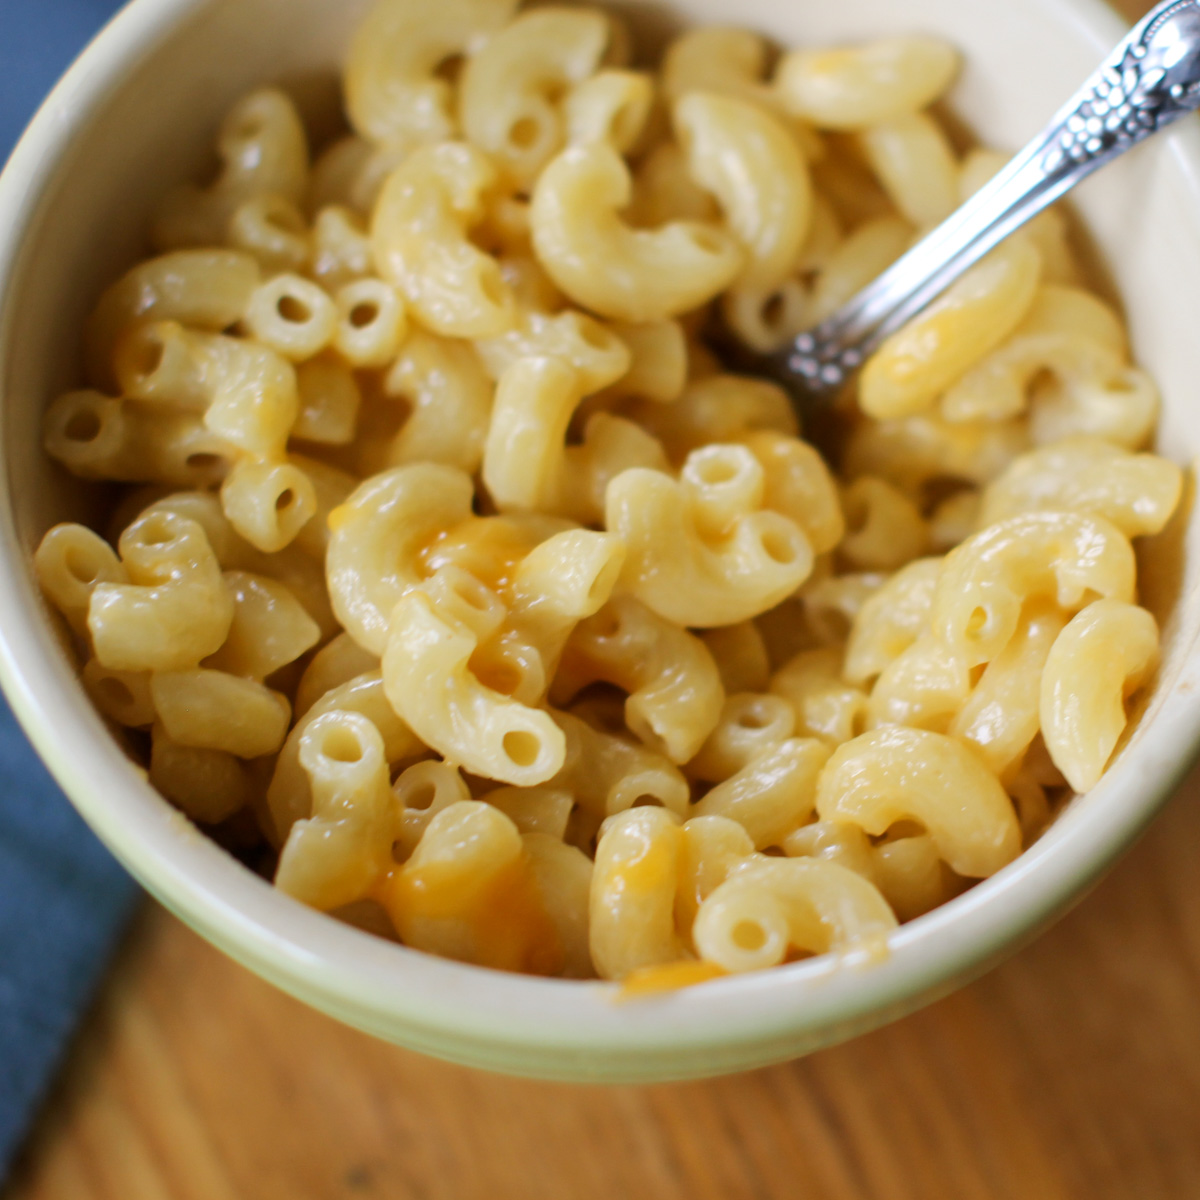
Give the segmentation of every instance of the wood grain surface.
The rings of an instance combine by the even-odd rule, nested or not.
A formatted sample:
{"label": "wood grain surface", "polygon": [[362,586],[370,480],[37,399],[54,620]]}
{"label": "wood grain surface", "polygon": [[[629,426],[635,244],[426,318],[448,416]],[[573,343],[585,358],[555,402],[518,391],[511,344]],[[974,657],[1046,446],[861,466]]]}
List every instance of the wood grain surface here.
{"label": "wood grain surface", "polygon": [[437,1062],[376,1042],[290,1000],[222,956],[158,908],[149,908],[136,926],[18,1170],[7,1200],[557,1200],[803,1198],[814,1200],[1158,1200],[1200,1197],[1200,778],[1197,774],[1137,848],[1083,905],[1039,941],[982,981],[889,1028],[791,1064],[716,1081],[653,1087],[578,1087],[509,1080]]}
{"label": "wood grain surface", "polygon": [[[901,1023],[796,1063],[715,1081],[656,1087],[587,1088],[514,1081],[442,1064],[374,1041],[302,1006],[233,964],[153,904],[139,918],[5,1193],[6,1200],[546,1200],[809,1198],[813,1200],[1169,1200],[1200,1197],[1200,781],[1195,775],[1140,845],[1087,901],[1045,937],[983,980]],[[1148,6],[1128,0],[1120,6],[1133,18]]]}

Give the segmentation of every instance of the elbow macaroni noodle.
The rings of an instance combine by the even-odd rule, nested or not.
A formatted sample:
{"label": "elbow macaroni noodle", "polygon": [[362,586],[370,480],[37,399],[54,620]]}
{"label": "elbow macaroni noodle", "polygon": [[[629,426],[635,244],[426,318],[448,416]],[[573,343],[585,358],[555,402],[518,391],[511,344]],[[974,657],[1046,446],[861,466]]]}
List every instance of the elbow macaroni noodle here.
{"label": "elbow macaroni noodle", "polygon": [[77,476],[126,484],[105,537],[81,525],[55,525],[33,555],[37,579],[80,654],[82,685],[166,798],[203,827],[259,832],[281,891],[336,917],[386,930],[407,946],[498,969],[624,981],[635,994],[812,956],[885,954],[889,932],[1007,866],[1040,833],[1069,792],[1093,788],[1128,734],[1159,659],[1158,623],[1138,602],[1134,539],[1164,531],[1184,491],[1181,469],[1146,449],[1158,402],[1116,313],[1086,288],[1055,210],[1001,246],[874,354],[843,401],[848,430],[837,474],[809,442],[779,387],[723,372],[701,339],[714,317],[755,347],[772,346],[831,313],[1002,165],[994,153],[958,154],[931,107],[958,74],[958,54],[938,39],[916,35],[771,57],[756,34],[699,28],[670,41],[659,72],[631,68],[623,24],[595,7],[517,9],[517,0],[376,0],[349,51],[345,83],[351,133],[311,156],[306,130],[286,92],[266,87],[238,102],[218,131],[216,182],[171,193],[152,230],[158,252],[104,291],[84,329],[86,383],[48,406],[45,449]]}

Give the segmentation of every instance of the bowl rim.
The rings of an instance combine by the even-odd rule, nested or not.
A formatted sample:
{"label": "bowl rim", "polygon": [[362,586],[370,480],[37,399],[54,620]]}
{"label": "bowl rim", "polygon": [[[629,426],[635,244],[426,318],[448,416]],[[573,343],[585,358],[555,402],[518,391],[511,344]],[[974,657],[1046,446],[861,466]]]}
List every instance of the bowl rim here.
{"label": "bowl rim", "polygon": [[[48,651],[52,636],[29,569],[0,571],[0,683],[27,735],[78,811],[123,864],[163,903],[209,940],[259,974],[338,1018],[384,1038],[461,1063],[559,1079],[669,1079],[711,1074],[786,1058],[876,1026],[962,984],[1044,927],[1121,855],[1175,790],[1200,748],[1200,656],[1192,644],[1186,665],[1138,739],[1137,754],[1124,755],[1088,798],[1087,820],[1061,821],[1005,870],[890,936],[891,956],[874,964],[827,956],[632,1003],[614,1004],[614,985],[537,979],[471,967],[394,945],[343,925],[284,896],[216,846],[164,802],[124,755],[84,696],[64,655]],[[210,0],[135,0],[112,19],[58,83],[31,123],[0,178],[0,380],[7,376],[14,279],[20,272],[22,247],[73,141],[132,69]],[[1044,0],[1105,53],[1122,35],[1127,23],[1101,0]],[[1161,138],[1196,201],[1200,228],[1200,124],[1192,117]],[[14,521],[5,430],[0,434],[0,556],[28,564]],[[1138,790],[1139,804],[1119,804],[1121,787]]]}

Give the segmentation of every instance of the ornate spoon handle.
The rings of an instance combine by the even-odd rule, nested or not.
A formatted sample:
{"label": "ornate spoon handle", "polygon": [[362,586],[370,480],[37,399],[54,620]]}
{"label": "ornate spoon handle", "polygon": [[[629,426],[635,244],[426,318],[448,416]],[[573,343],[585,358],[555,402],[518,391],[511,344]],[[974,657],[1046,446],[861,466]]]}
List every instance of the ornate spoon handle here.
{"label": "ornate spoon handle", "polygon": [[839,311],[772,357],[773,375],[800,380],[806,392],[817,394],[835,391],[880,343],[923,309],[976,261],[1085,177],[1172,122],[1200,107],[1200,0],[1166,0],[1137,25],[1043,132],[972,198]]}

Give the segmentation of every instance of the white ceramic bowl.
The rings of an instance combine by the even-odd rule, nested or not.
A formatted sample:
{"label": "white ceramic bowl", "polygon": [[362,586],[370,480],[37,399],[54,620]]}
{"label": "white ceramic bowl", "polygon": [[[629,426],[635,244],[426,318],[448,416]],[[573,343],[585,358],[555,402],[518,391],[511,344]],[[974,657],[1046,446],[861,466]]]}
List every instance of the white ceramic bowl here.
{"label": "white ceramic bowl", "polygon": [[[298,905],[241,867],[162,801],[115,745],[83,694],[31,578],[30,552],[51,522],[86,517],[98,498],[54,470],[40,449],[39,417],[52,396],[76,382],[81,321],[103,285],[140,255],[147,217],[167,187],[199,170],[219,117],[236,96],[267,80],[309,86],[329,77],[367,0],[134,0],[97,39],[46,102],[0,180],[0,562],[0,678],[26,731],[87,821],[146,887],[209,940],[272,982],[339,1018],[386,1039],[464,1063],[522,1074],[569,1079],[650,1081],[732,1071],[798,1055],[894,1019],[974,977],[1063,912],[1132,840],[1174,789],[1200,739],[1200,660],[1195,645],[1200,613],[1200,523],[1190,514],[1145,562],[1145,595],[1165,623],[1165,665],[1140,727],[1096,790],[1073,804],[1034,847],[997,876],[896,933],[886,962],[854,970],[822,958],[637,1003],[616,1003],[608,986],[530,979],[458,965],[381,942]],[[926,29],[962,47],[968,64],[952,104],[986,143],[1015,150],[1042,124],[1124,32],[1120,18],[1095,0],[849,0],[837,5],[811,0],[649,0],[623,6],[631,15],[661,28],[665,19],[746,24],[794,45]],[[1200,305],[1200,128],[1191,120],[1086,184],[1076,200],[1127,310],[1137,355],[1162,383],[1165,403],[1159,446],[1175,460],[1190,464],[1200,443],[1193,407],[1200,351],[1192,326]]]}

